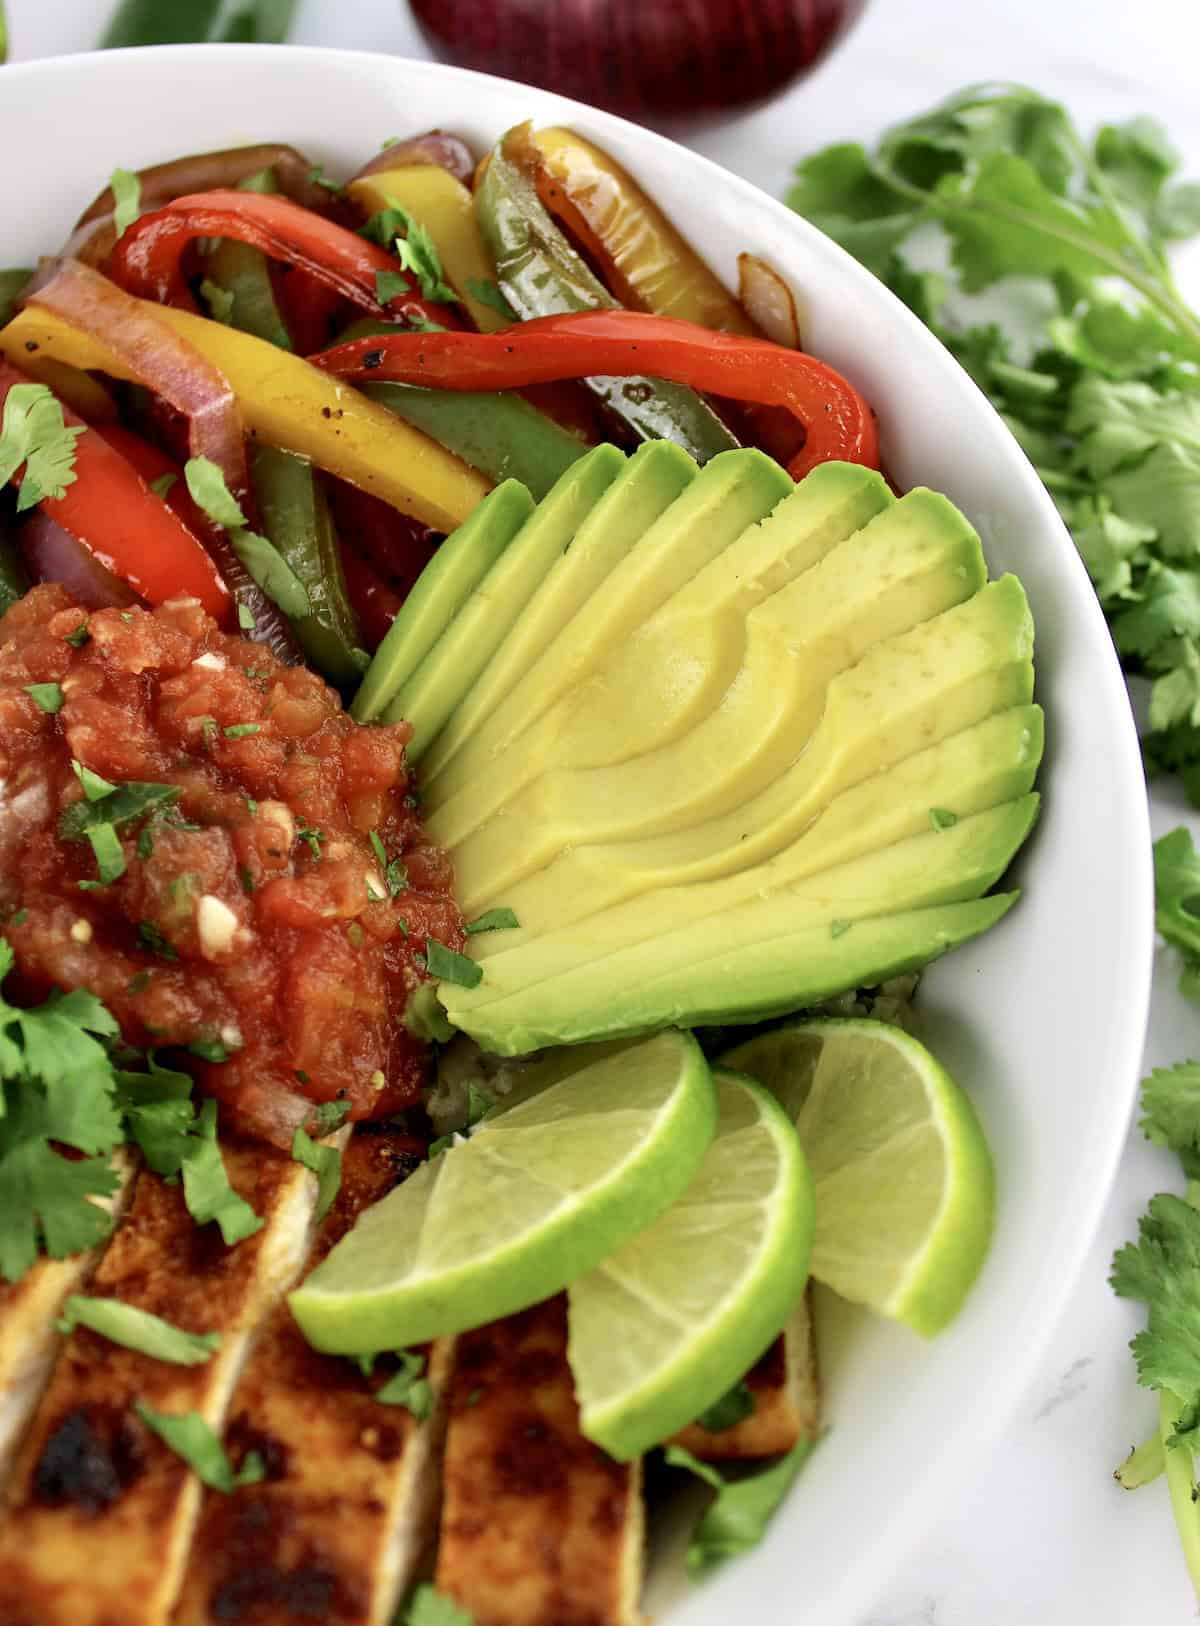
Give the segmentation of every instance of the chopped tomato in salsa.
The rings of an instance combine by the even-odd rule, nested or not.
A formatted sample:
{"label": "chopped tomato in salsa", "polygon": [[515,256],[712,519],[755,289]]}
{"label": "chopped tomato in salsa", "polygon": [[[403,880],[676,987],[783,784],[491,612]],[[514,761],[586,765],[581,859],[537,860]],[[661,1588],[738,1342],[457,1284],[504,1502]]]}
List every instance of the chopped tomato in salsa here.
{"label": "chopped tomato in salsa", "polygon": [[[59,585],[36,587],[3,617],[0,648],[0,911],[24,987],[35,997],[53,987],[90,989],[112,1010],[128,1043],[188,1049],[202,1087],[223,1101],[225,1124],[286,1146],[315,1103],[344,1098],[354,1119],[389,1115],[419,1099],[428,1050],[403,1025],[407,999],[423,979],[427,938],[461,951],[464,938],[447,855],[426,842],[403,762],[408,725],[361,728],[344,713],[339,696],[306,668],[282,665],[260,644],[223,634],[193,599],[157,608],[84,612]],[[130,816],[108,787],[160,786],[150,810]]]}

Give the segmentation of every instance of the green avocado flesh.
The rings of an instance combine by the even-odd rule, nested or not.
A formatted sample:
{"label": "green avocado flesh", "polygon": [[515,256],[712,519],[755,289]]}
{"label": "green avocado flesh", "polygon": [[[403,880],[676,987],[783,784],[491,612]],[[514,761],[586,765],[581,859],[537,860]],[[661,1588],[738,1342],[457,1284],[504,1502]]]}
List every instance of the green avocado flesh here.
{"label": "green avocado flesh", "polygon": [[823,464],[796,486],[772,460],[748,449],[725,452],[700,469],[674,446],[652,443],[629,458],[603,447],[573,465],[466,591],[453,596],[439,633],[422,624],[419,660],[398,637],[390,661],[407,672],[383,712],[415,723],[421,794],[430,837],[450,851],[465,917],[508,907],[519,926],[471,937],[468,950],[484,971],[475,988],[443,982],[438,995],[453,1024],[499,1055],[633,1035],[669,1025],[758,1021],[926,963],[999,920],[1016,895],[988,896],[1034,824],[1044,724],[1033,699],[1032,624],[1021,584],[1011,575],[989,583],[977,533],[947,499],[920,488],[896,499],[878,474],[851,464]]}

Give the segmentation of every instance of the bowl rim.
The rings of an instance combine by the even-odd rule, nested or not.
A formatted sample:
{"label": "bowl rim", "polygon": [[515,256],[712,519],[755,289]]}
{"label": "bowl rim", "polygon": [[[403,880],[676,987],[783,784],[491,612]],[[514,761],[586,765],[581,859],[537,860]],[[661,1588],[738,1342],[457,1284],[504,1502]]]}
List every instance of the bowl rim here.
{"label": "bowl rim", "polygon": [[[952,1496],[1019,1407],[1067,1314],[1112,1192],[1134,1107],[1149,1013],[1154,946],[1152,836],[1140,747],[1122,670],[1086,569],[1049,494],[995,409],[946,348],[888,288],[836,243],[759,186],[664,134],[575,99],[499,76],[395,53],[309,45],[182,44],[63,54],[7,65],[3,83],[11,91],[68,76],[129,73],[132,58],[143,64],[132,71],[149,76],[172,64],[207,57],[215,63],[247,59],[273,64],[304,59],[311,65],[334,62],[353,72],[393,75],[400,86],[413,73],[441,80],[454,103],[468,105],[472,87],[502,86],[526,95],[535,118],[552,106],[554,118],[584,117],[589,135],[606,131],[642,143],[759,211],[765,206],[780,226],[823,257],[833,256],[857,297],[887,308],[889,320],[922,366],[972,392],[988,420],[996,451],[1040,517],[1055,555],[1051,574],[1065,574],[1082,620],[1082,636],[1103,642],[1104,693],[1096,698],[1108,722],[1106,784],[1127,834],[1138,836],[1119,856],[1132,892],[1146,898],[1145,908],[1127,920],[1119,950],[1123,964],[1125,1017],[1109,1074],[1130,1079],[1122,1112],[1115,1098],[1095,1163],[1098,1176],[1074,1211],[1070,1243],[1059,1242],[1056,1298],[1014,1357],[991,1375],[986,1413],[981,1411],[925,1464],[913,1466],[905,1507],[891,1510],[885,1532],[873,1532],[870,1559],[838,1591],[833,1619],[850,1622],[854,1609],[868,1609],[885,1579],[950,1502]],[[705,1586],[717,1604],[732,1580],[729,1573]],[[743,1591],[748,1574],[739,1566],[731,1566]]]}

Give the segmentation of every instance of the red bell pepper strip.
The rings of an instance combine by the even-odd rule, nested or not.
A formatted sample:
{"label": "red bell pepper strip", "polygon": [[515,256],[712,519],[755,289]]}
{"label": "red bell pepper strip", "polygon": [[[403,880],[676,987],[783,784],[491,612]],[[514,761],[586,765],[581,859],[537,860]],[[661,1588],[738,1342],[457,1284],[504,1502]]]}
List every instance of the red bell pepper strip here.
{"label": "red bell pepper strip", "polygon": [[457,319],[444,305],[424,301],[415,290],[381,303],[376,294],[376,275],[381,272],[400,275],[411,291],[415,285],[393,254],[337,224],[276,195],[229,189],[185,195],[134,221],[114,246],[110,266],[112,279],[132,294],[189,309],[196,309],[183,269],[184,250],[197,238],[224,238],[243,242],[311,274],[356,306],[377,315],[384,310],[407,319],[456,326]]}
{"label": "red bell pepper strip", "polygon": [[106,423],[97,427],[97,433],[129,462],[148,487],[170,475],[173,481],[160,495],[192,534],[202,537],[208,519],[191,497],[181,465],[164,451],[132,430],[121,425]]}
{"label": "red bell pepper strip", "polygon": [[309,358],[314,364],[350,381],[393,381],[453,390],[502,390],[594,375],[659,377],[707,393],[788,410],[805,428],[805,443],[787,467],[795,480],[823,461],[842,460],[877,468],[879,457],[875,418],[864,399],[845,378],[821,361],[763,340],[708,330],[682,320],[617,309],[540,317],[488,335],[462,332],[406,333],[357,340]]}
{"label": "red bell pepper strip", "polygon": [[372,653],[383,640],[401,606],[401,599],[383,580],[368,562],[350,546],[343,543],[341,551],[343,571],[349,600],[358,620],[364,643]]}
{"label": "red bell pepper strip", "polygon": [[[155,606],[175,597],[193,596],[217,619],[226,619],[232,606],[229,592],[209,555],[169,506],[149,488],[131,464],[96,431],[86,428],[75,440],[74,480],[59,498],[44,498],[39,507],[86,546],[106,568],[129,583],[140,596]],[[13,386],[33,382],[13,367],[0,360],[0,410]],[[71,427],[83,421],[64,406],[63,419]]]}

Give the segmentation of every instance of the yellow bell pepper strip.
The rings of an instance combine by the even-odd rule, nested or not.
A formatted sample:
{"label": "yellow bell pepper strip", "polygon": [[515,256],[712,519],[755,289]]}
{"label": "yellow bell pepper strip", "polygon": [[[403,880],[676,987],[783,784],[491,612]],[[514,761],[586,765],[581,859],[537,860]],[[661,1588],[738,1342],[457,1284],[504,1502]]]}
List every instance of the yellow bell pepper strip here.
{"label": "yellow bell pepper strip", "polygon": [[471,287],[494,282],[494,267],[481,239],[471,192],[449,171],[432,163],[380,170],[350,182],[348,188],[350,198],[366,217],[397,203],[428,230],[437,248],[445,277],[460,297],[475,327],[481,332],[493,332],[511,321],[500,310],[477,297]]}
{"label": "yellow bell pepper strip", "polygon": [[[493,152],[474,198],[482,235],[495,261],[497,278],[508,301],[524,320],[585,312],[615,311],[621,308],[555,225],[537,194],[532,176],[519,159],[526,131],[513,131]],[[699,394],[674,382],[663,382],[649,366],[631,376],[587,376],[586,385],[637,440],[668,439],[680,445],[701,464],[739,442]]]}
{"label": "yellow bell pepper strip", "polygon": [[638,312],[610,310],[540,318],[489,336],[449,331],[416,334],[397,330],[393,335],[359,339],[312,358],[318,365],[346,379],[421,384],[444,389],[468,391],[513,388],[600,373],[619,377],[645,367],[652,375],[743,402],[785,408],[804,430],[804,443],[787,468],[796,481],[820,463],[837,459],[879,468],[878,432],[871,408],[848,380],[817,358],[761,340],[720,333],[674,319]]}
{"label": "yellow bell pepper strip", "polygon": [[[195,309],[183,265],[186,248],[199,238],[223,238],[244,242],[318,280],[358,307],[375,316],[385,310],[415,325],[458,325],[447,306],[422,298],[392,253],[349,230],[281,197],[227,189],[182,196],[133,222],[115,244],[110,261],[110,276],[127,292],[186,309]],[[376,290],[382,274],[404,290],[381,300]]]}
{"label": "yellow bell pepper strip", "polygon": [[[267,443],[309,458],[315,465],[373,494],[439,532],[450,532],[467,516],[491,486],[485,478],[383,408],[326,376],[301,358],[227,326],[172,307],[148,306],[218,367],[233,387],[247,432]],[[19,367],[41,356],[137,382],[133,369],[93,337],[50,312],[28,305],[0,334],[0,350]]]}
{"label": "yellow bell pepper strip", "polygon": [[610,291],[625,306],[691,321],[705,327],[751,336],[760,335],[737,301],[628,173],[603,151],[567,128],[549,128],[532,133],[530,155],[535,165],[537,191],[550,214],[571,232],[602,269]]}

